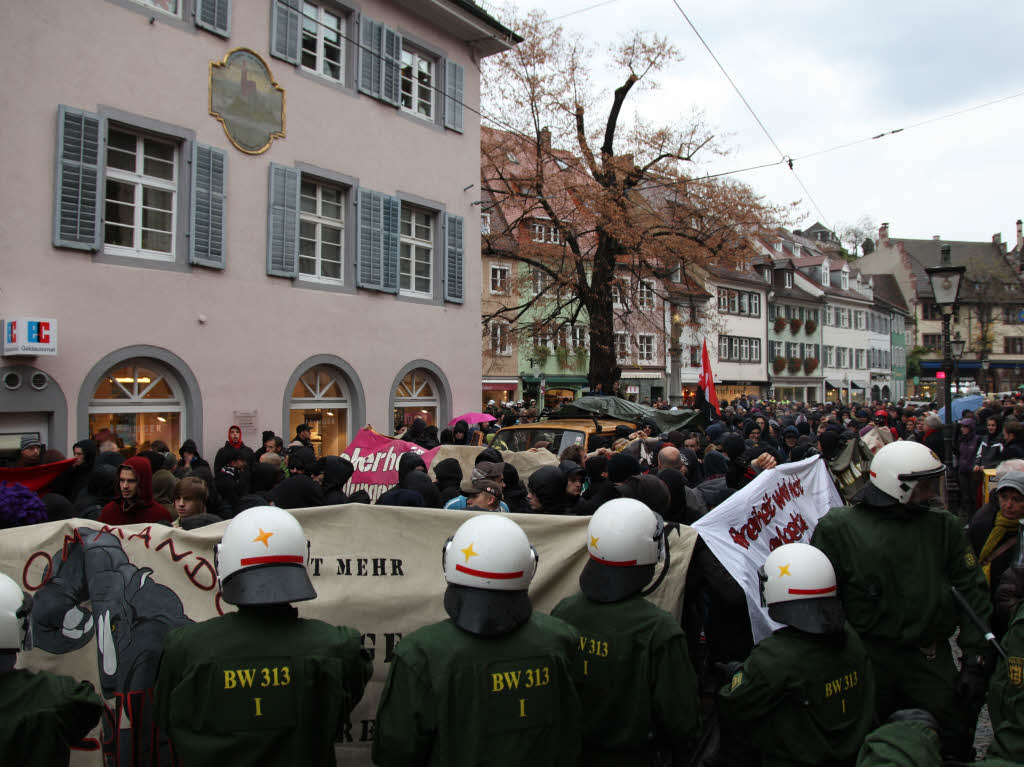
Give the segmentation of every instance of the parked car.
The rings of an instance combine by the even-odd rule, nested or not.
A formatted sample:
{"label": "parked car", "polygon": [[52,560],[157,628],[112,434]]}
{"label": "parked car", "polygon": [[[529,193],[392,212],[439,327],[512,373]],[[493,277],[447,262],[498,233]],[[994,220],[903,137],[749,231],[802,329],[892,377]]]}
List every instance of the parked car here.
{"label": "parked car", "polygon": [[554,419],[505,427],[496,432],[489,445],[497,449],[518,452],[528,450],[541,444],[556,455],[569,445],[582,445],[587,453],[592,452],[602,446],[611,447],[616,426],[624,425],[634,430],[636,425],[628,421],[616,419],[571,419]]}

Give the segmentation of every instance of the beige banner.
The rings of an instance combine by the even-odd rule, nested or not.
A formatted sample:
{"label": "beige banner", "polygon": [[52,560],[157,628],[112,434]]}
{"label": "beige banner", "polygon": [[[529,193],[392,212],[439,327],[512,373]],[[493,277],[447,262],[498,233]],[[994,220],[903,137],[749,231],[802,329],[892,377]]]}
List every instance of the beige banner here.
{"label": "beige banner", "polygon": [[[231,607],[220,603],[213,566],[213,550],[227,523],[189,531],[153,525],[105,529],[95,521],[73,520],[0,531],[0,569],[23,585],[47,611],[34,616],[37,648],[20,656],[19,665],[91,680],[98,690],[105,687],[111,722],[121,722],[118,731],[96,732],[95,752],[73,752],[72,765],[100,765],[99,749],[130,755],[133,735],[129,721],[147,696],[128,695],[145,687],[145,663],[155,664],[158,639],[177,624],[208,619]],[[319,598],[299,604],[300,615],[358,629],[364,636],[364,647],[374,653],[374,676],[352,716],[352,725],[338,747],[339,765],[368,765],[376,706],[396,642],[418,627],[446,619],[442,604],[445,585],[441,565],[441,547],[471,512],[351,505],[294,511],[311,542],[310,576]],[[536,609],[548,613],[558,601],[578,590],[578,575],[586,559],[585,536],[589,518],[540,515],[511,515],[523,528],[539,554],[539,568],[529,591]],[[685,526],[670,535],[671,567],[651,600],[679,617],[688,563],[697,537],[694,529]],[[128,765],[129,758],[113,756],[112,764]],[[46,580],[51,565],[58,576]]]}

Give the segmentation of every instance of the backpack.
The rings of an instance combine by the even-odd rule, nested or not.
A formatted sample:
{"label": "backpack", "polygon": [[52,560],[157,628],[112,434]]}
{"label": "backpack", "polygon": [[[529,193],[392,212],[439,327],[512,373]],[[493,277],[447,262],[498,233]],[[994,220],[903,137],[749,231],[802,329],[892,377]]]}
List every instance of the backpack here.
{"label": "backpack", "polygon": [[869,480],[869,469],[873,454],[871,450],[861,438],[854,438],[847,441],[832,460],[828,464],[828,468],[845,503],[851,503],[853,498]]}

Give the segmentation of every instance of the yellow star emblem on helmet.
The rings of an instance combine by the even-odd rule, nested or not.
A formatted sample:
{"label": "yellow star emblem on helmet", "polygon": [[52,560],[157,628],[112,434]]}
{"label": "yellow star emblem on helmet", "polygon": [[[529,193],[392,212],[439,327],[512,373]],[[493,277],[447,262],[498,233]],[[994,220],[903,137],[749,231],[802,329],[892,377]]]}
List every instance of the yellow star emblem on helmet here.
{"label": "yellow star emblem on helmet", "polygon": [[477,552],[473,551],[473,543],[470,543],[468,547],[461,549],[461,552],[464,554],[467,564],[471,556],[478,556]]}
{"label": "yellow star emblem on helmet", "polygon": [[598,545],[599,537],[590,536],[590,543],[591,547],[597,549]]}
{"label": "yellow star emblem on helmet", "polygon": [[790,571],[789,573],[790,563],[785,565],[780,565],[779,568],[780,572],[779,577],[786,575],[792,577]]}
{"label": "yellow star emblem on helmet", "polygon": [[254,538],[252,542],[262,542],[266,548],[269,548],[269,538],[276,533],[264,531],[262,528],[259,528],[259,535]]}

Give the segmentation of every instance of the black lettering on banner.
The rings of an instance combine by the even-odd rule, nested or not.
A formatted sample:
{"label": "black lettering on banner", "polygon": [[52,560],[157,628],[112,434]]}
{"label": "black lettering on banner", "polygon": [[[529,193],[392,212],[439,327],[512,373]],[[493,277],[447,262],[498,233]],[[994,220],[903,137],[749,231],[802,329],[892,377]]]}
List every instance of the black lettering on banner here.
{"label": "black lettering on banner", "polygon": [[352,724],[350,721],[346,721],[343,726],[342,731],[338,742],[351,743],[353,742],[352,731]]}
{"label": "black lettering on banner", "polygon": [[370,742],[373,740],[375,732],[375,719],[365,719],[361,721],[361,729],[360,742]]}
{"label": "black lettering on banner", "polygon": [[393,658],[395,649],[402,637],[402,633],[394,632],[396,633],[385,633],[385,663],[391,663]]}
{"label": "black lettering on banner", "polygon": [[361,635],[361,646],[368,654],[371,661],[374,659],[375,655],[376,633],[366,633]]}
{"label": "black lettering on banner", "polygon": [[181,554],[178,554],[174,546],[174,538],[169,537],[158,545],[155,550],[159,551],[168,546],[170,550],[170,555],[173,561],[176,562],[193,553],[192,550],[187,551]]}
{"label": "black lettering on banner", "polygon": [[313,576],[320,576],[320,567],[325,558],[322,557],[310,558],[313,565]]}
{"label": "black lettering on banner", "polygon": [[391,576],[404,576],[403,567],[403,560],[399,559],[391,558]]}
{"label": "black lettering on banner", "polygon": [[384,558],[373,558],[372,562],[373,564],[373,577],[382,576],[387,576],[386,566],[388,561]]}
{"label": "black lettering on banner", "polygon": [[357,576],[365,576],[369,573],[367,571],[367,566],[368,558],[357,558]]}
{"label": "black lettering on banner", "polygon": [[351,575],[351,561],[348,559],[337,558],[338,566],[337,575]]}

